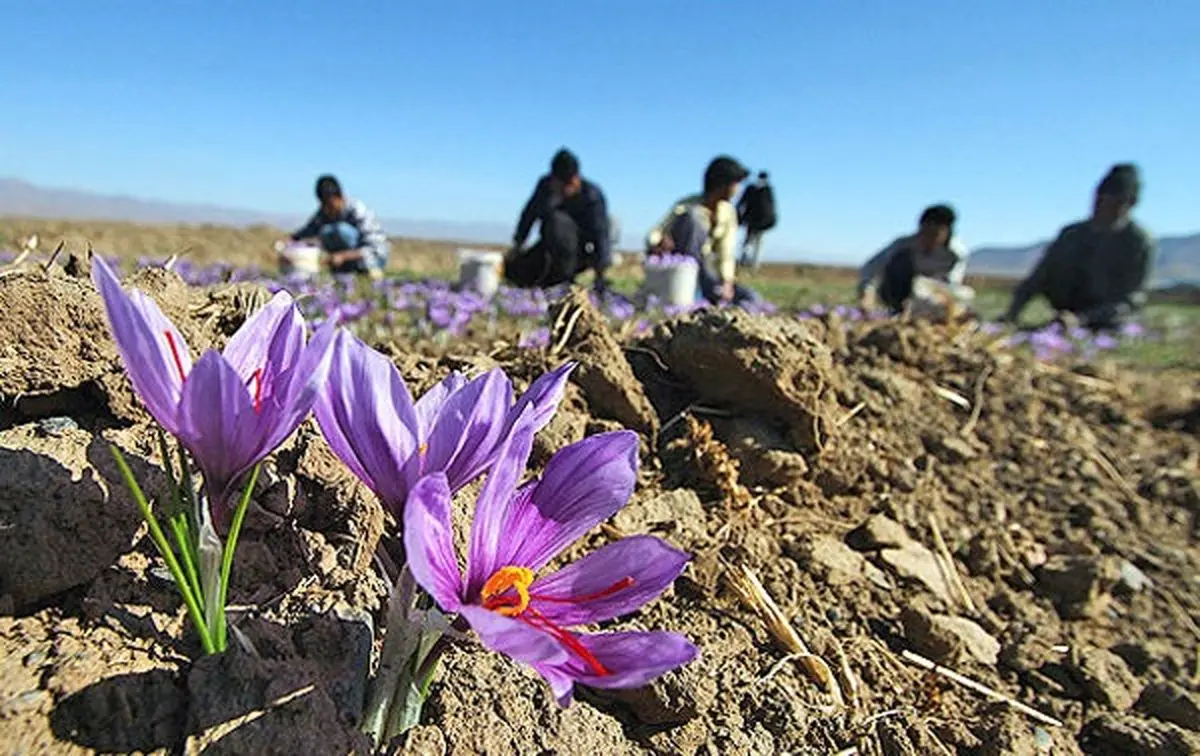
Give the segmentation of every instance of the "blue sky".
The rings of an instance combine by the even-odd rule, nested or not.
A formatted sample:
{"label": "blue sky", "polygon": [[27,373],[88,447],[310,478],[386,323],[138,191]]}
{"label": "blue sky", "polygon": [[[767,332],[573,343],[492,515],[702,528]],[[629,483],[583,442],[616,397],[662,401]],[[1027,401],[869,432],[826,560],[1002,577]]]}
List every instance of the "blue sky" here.
{"label": "blue sky", "polygon": [[1044,237],[1087,211],[1093,185],[1113,161],[1136,160],[1147,182],[1139,215],[1155,233],[1175,233],[1199,229],[1200,4],[1192,0],[1017,0],[1001,3],[930,0],[605,0],[601,2],[310,2],[0,0],[4,32],[0,52],[0,173],[48,185],[297,213],[310,210],[312,178],[328,170],[384,217],[510,222],[556,147],[567,144],[581,156],[585,174],[600,183],[628,233],[641,232],[677,197],[697,188],[706,161],[721,151],[773,173],[782,223],[767,243],[768,255],[857,260],[911,226],[924,204],[948,199],[961,211],[960,233],[968,243],[1019,243]]}

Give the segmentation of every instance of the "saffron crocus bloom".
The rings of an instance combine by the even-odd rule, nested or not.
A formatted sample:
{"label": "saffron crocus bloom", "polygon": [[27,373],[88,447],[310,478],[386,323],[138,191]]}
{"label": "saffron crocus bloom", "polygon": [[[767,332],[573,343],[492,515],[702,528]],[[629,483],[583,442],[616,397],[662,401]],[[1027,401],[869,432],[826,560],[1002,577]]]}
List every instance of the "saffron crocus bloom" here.
{"label": "saffron crocus bloom", "polygon": [[427,475],[414,488],[405,508],[405,548],[412,575],[446,612],[460,614],[489,648],[529,664],[547,680],[561,705],[570,703],[575,682],[598,688],[638,688],[658,676],[693,660],[699,651],[682,635],[665,632],[582,633],[571,628],[609,620],[633,612],[661,594],[678,577],[689,559],[686,554],[649,535],[632,536],[606,546],[554,573],[538,575],[563,549],[617,512],[627,501],[636,480],[638,437],[629,430],[600,434],[568,446],[552,457],[541,478],[517,487],[531,447],[531,434],[519,431],[511,435],[482,488],[472,524],[466,576],[461,573],[454,548],[450,487],[444,474]]}
{"label": "saffron crocus bloom", "polygon": [[452,491],[461,488],[488,469],[497,456],[502,440],[521,422],[533,433],[548,424],[563,394],[573,362],[540,377],[514,405],[510,379],[498,368],[469,381],[462,374],[452,373],[415,402],[394,363],[344,330],[334,337],[329,379],[313,410],[330,448],[379,498],[398,518],[410,491],[423,473],[444,472]]}
{"label": "saffron crocus bloom", "polygon": [[136,290],[126,295],[112,269],[98,256],[93,258],[93,280],[103,300],[114,339],[133,386],[150,414],[190,452],[200,470],[216,520],[224,521],[240,477],[279,446],[308,415],[326,378],[333,332],[332,323],[318,332],[306,345],[305,325],[289,294],[280,291],[232,336],[222,354],[210,349],[195,364],[179,331],[148,296]]}

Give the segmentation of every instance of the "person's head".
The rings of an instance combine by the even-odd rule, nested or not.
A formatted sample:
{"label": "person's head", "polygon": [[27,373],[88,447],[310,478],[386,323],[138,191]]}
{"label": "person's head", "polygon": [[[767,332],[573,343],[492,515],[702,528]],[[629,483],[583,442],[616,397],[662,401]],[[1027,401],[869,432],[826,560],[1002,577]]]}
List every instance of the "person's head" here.
{"label": "person's head", "polygon": [[582,187],[582,180],[579,160],[574,154],[565,148],[561,148],[552,158],[550,175],[559,186],[565,196],[569,197],[578,193]]}
{"label": "person's head", "polygon": [[1141,185],[1139,170],[1136,165],[1129,163],[1121,163],[1113,166],[1096,188],[1093,209],[1093,221],[1101,225],[1110,226],[1126,218],[1139,200]]}
{"label": "person's head", "polygon": [[765,184],[768,182],[769,176],[767,171],[760,171],[757,176],[758,181],[763,184]]}
{"label": "person's head", "polygon": [[345,206],[345,200],[340,183],[334,176],[326,174],[318,178],[316,185],[315,192],[323,213],[328,216],[335,216],[340,214]]}
{"label": "person's head", "polygon": [[956,220],[956,213],[949,205],[940,204],[927,207],[920,215],[917,236],[921,250],[928,252],[946,245],[949,241],[953,233],[953,227]]}
{"label": "person's head", "polygon": [[704,174],[703,189],[705,198],[712,201],[731,200],[737,193],[741,183],[749,176],[749,171],[736,160],[731,157],[722,155],[712,160],[707,167]]}

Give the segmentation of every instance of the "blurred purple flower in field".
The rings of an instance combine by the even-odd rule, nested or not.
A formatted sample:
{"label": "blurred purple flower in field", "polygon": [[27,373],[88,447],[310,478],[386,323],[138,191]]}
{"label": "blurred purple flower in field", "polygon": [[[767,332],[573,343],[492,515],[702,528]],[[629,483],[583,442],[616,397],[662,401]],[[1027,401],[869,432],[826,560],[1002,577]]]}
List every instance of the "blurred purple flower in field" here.
{"label": "blurred purple flower in field", "polygon": [[522,334],[517,345],[521,348],[544,348],[550,345],[550,332],[548,327],[540,327]]}
{"label": "blurred purple flower in field", "polygon": [[1108,333],[1101,333],[1096,335],[1092,343],[1098,350],[1109,350],[1117,348],[1120,342],[1112,335]]}
{"label": "blurred purple flower in field", "polygon": [[1135,322],[1128,322],[1123,325],[1120,330],[1121,335],[1130,338],[1138,338],[1144,336],[1146,332],[1145,328],[1141,323]]}

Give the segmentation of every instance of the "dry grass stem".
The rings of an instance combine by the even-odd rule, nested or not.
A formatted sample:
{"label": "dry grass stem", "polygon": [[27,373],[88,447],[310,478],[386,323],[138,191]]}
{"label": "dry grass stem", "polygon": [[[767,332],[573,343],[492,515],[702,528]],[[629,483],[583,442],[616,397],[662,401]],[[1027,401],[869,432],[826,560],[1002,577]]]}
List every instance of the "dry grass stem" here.
{"label": "dry grass stem", "polygon": [[726,575],[729,585],[744,606],[758,614],[764,621],[769,633],[777,645],[800,663],[810,680],[822,688],[833,700],[835,710],[845,708],[845,700],[841,688],[829,665],[820,657],[812,653],[809,647],[787,619],[751,569],[744,565],[727,565]]}
{"label": "dry grass stem", "polygon": [[956,567],[955,562],[946,544],[935,515],[931,513],[928,518],[932,533],[939,565],[947,582],[955,592],[964,609],[973,616],[978,616],[978,611],[976,605],[968,592]]}
{"label": "dry grass stem", "polygon": [[944,678],[985,696],[995,701],[1001,702],[1014,709],[1046,725],[1057,727],[1062,727],[1063,723],[1059,720],[1043,713],[1007,695],[908,650],[903,650],[900,655],[902,659]]}
{"label": "dry grass stem", "polygon": [[960,435],[964,437],[969,436],[973,431],[980,418],[982,410],[984,391],[987,381],[993,370],[992,366],[988,365],[981,372],[976,384],[973,404],[969,418],[960,430]]}
{"label": "dry grass stem", "polygon": [[934,394],[945,400],[950,402],[963,409],[967,410],[971,409],[971,404],[966,398],[955,392],[937,385],[932,385],[931,389]]}

